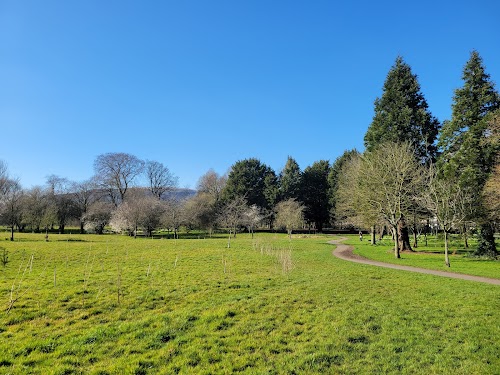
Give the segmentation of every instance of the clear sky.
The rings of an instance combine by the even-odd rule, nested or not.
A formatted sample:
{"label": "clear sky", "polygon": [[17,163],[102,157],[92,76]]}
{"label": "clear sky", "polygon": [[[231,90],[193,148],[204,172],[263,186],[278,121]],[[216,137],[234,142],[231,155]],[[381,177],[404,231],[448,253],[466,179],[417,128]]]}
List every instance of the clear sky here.
{"label": "clear sky", "polygon": [[98,0],[52,1],[0,0],[0,158],[8,164],[10,175],[19,177],[24,187],[44,184],[47,176],[53,174],[77,181],[92,177],[95,156],[109,152],[127,152],[140,158],[162,162],[177,176],[181,187],[195,187],[199,177],[211,168],[223,175],[236,160],[255,157],[279,172],[290,154],[303,169],[320,159],[333,161],[347,149],[363,150],[363,137],[372,119],[374,98],[381,95],[384,80],[397,56],[401,55],[417,75],[431,111],[440,121],[450,118],[453,90],[461,86],[462,70],[473,48],[479,52],[493,81],[500,86],[500,0],[347,1],[297,0],[206,0],[156,1]]}

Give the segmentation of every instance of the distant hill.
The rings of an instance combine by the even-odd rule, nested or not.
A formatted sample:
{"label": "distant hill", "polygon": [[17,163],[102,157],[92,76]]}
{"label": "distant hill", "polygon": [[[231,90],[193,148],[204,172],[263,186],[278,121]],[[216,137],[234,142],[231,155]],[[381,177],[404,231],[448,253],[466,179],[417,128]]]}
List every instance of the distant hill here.
{"label": "distant hill", "polygon": [[187,199],[195,195],[196,195],[197,191],[192,189],[182,188],[176,188],[164,194],[163,199],[165,200],[169,199],[182,200]]}

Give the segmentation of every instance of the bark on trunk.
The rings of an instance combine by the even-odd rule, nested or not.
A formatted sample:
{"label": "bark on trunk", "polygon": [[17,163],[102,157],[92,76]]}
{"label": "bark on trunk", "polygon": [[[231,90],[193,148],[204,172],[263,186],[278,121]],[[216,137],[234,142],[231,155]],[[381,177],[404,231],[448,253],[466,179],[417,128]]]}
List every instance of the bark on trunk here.
{"label": "bark on trunk", "polygon": [[465,248],[469,248],[468,241],[467,229],[465,225],[463,226],[463,230],[464,244]]}
{"label": "bark on trunk", "polygon": [[394,241],[395,245],[394,246],[394,250],[395,258],[399,259],[400,257],[399,243],[399,239],[397,233],[397,228],[392,228],[393,238],[394,236]]}
{"label": "bark on trunk", "polygon": [[377,227],[373,226],[371,228],[371,244],[374,245],[376,244],[376,228]]}
{"label": "bark on trunk", "polygon": [[448,233],[445,229],[444,231],[445,249],[445,265],[448,267],[450,267],[449,255],[448,252]]}
{"label": "bark on trunk", "polygon": [[397,228],[397,234],[400,252],[405,251],[413,251],[410,244],[409,237],[408,228],[405,221],[404,217],[403,216],[398,223]]}
{"label": "bark on trunk", "polygon": [[379,234],[379,241],[382,241],[385,233],[385,225],[383,226],[381,226]]}

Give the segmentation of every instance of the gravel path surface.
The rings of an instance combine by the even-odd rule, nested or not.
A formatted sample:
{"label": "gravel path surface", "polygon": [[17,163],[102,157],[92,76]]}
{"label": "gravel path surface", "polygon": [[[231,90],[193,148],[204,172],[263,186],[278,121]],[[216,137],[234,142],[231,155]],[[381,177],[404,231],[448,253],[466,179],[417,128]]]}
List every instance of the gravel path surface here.
{"label": "gravel path surface", "polygon": [[432,270],[408,266],[386,263],[372,260],[353,254],[354,247],[340,243],[347,238],[338,237],[338,239],[329,241],[329,243],[336,246],[335,250],[333,251],[333,255],[341,259],[353,262],[388,268],[420,273],[428,274],[445,277],[481,282],[496,285],[500,285],[500,279],[495,279],[477,276],[468,275],[436,270]]}

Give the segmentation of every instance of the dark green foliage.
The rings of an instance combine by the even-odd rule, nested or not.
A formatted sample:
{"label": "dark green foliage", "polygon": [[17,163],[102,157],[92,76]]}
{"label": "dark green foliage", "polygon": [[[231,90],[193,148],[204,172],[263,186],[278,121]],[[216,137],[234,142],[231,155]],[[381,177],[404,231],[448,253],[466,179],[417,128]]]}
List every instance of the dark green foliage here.
{"label": "dark green foliage", "polygon": [[476,255],[489,255],[496,253],[494,239],[486,228],[484,209],[481,192],[493,168],[495,159],[495,150],[486,140],[488,125],[488,115],[500,107],[500,98],[483,66],[483,62],[477,51],[473,51],[469,60],[465,65],[462,78],[464,82],[463,86],[455,91],[452,107],[452,119],[444,124],[440,135],[439,146],[443,149],[439,161],[439,167],[445,177],[457,179],[462,187],[471,191],[476,199],[474,205],[476,209],[471,218],[481,223],[480,238],[480,245]]}
{"label": "dark green foliage", "polygon": [[429,112],[426,100],[420,90],[420,85],[415,74],[413,74],[409,65],[405,63],[401,57],[397,57],[396,62],[389,72],[384,84],[382,97],[375,99],[375,114],[372,122],[364,138],[364,143],[367,150],[371,151],[382,143],[389,141],[397,143],[406,142],[412,142],[415,148],[416,155],[423,163],[435,161],[437,150],[435,143],[440,124],[436,118]]}
{"label": "dark green foliage", "polygon": [[494,155],[488,147],[483,147],[483,141],[487,127],[486,116],[500,107],[500,99],[489,76],[485,71],[481,58],[477,52],[473,51],[469,60],[465,66],[462,78],[464,82],[463,87],[456,90],[453,98],[452,111],[452,120],[444,123],[440,136],[439,143],[442,153],[439,163],[446,176],[458,176],[463,186],[469,186],[473,185],[475,189],[481,189],[491,169]]}
{"label": "dark green foliage", "polygon": [[491,258],[495,258],[498,254],[496,249],[494,235],[494,231],[493,227],[490,223],[486,223],[481,225],[480,230],[480,234],[478,237],[478,247],[474,255],[478,256],[482,256]]}
{"label": "dark green foliage", "polygon": [[329,162],[325,160],[321,160],[306,168],[303,173],[302,183],[302,197],[301,199],[305,207],[304,215],[306,220],[310,223],[314,223],[317,230],[322,231],[324,224],[328,223],[329,219],[329,212],[330,208],[328,196],[328,177],[330,169]]}
{"label": "dark green foliage", "polygon": [[232,167],[223,193],[223,200],[231,200],[239,196],[244,198],[249,206],[256,205],[261,208],[270,209],[274,205],[277,194],[277,179],[275,173],[272,169],[255,158],[251,158],[236,162]]}
{"label": "dark green foliage", "polygon": [[289,156],[285,165],[283,169],[280,174],[279,183],[280,196],[280,200],[299,199],[302,180],[302,174],[300,168],[298,164],[293,158]]}

